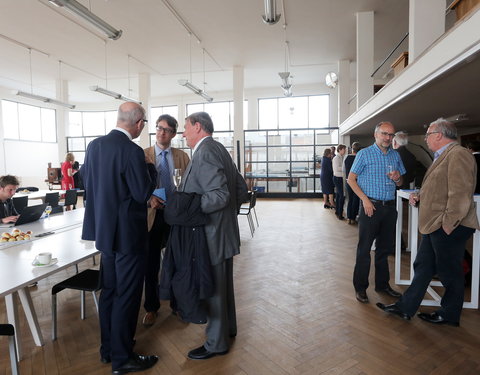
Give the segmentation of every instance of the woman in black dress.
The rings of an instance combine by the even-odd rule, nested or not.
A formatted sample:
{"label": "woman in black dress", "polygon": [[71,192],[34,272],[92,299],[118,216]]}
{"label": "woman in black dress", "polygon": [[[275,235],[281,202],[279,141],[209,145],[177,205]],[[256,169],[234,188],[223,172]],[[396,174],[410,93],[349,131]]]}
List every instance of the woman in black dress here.
{"label": "woman in black dress", "polygon": [[332,166],[332,152],[330,148],[326,148],[324,152],[322,159],[320,176],[322,191],[324,199],[324,208],[335,208],[334,199],[333,169]]}

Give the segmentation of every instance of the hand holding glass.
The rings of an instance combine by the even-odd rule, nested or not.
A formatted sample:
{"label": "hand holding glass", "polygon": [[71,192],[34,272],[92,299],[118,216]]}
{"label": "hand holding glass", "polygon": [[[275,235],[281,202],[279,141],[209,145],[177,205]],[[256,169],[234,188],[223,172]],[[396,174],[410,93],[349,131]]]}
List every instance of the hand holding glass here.
{"label": "hand holding glass", "polygon": [[393,165],[387,165],[386,168],[387,168],[387,172],[388,180],[386,184],[389,185],[394,184],[393,180],[392,179],[392,174],[394,170],[393,167]]}

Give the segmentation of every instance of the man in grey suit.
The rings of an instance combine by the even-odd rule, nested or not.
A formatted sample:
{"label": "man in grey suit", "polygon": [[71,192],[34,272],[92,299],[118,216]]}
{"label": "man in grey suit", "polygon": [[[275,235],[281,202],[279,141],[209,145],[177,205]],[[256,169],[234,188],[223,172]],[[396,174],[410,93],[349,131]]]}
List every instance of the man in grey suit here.
{"label": "man in grey suit", "polygon": [[235,337],[237,333],[233,280],[233,256],[239,254],[240,240],[237,216],[240,205],[247,200],[247,187],[245,181],[239,173],[230,155],[223,145],[216,141],[211,136],[214,130],[213,123],[209,115],[203,111],[189,115],[186,119],[183,137],[186,138],[187,144],[193,151],[192,159],[187,167],[179,190],[189,193],[196,193],[202,195],[201,202],[202,211],[208,215],[208,223],[204,226],[215,285],[215,294],[207,300],[208,308],[208,324],[206,330],[207,340],[203,345],[189,352],[188,357],[192,359],[207,359],[217,355],[222,355],[227,353],[229,349],[229,337]]}

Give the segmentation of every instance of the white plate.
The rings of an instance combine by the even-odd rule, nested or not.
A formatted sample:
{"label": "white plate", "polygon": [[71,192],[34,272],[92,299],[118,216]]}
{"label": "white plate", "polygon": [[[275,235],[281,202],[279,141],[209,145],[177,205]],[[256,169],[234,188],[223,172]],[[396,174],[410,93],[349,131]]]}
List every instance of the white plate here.
{"label": "white plate", "polygon": [[51,262],[48,264],[42,265],[44,264],[36,264],[34,259],[33,263],[32,261],[32,266],[37,267],[35,268],[40,268],[47,267],[51,266],[57,263],[58,262],[58,258],[52,258]]}

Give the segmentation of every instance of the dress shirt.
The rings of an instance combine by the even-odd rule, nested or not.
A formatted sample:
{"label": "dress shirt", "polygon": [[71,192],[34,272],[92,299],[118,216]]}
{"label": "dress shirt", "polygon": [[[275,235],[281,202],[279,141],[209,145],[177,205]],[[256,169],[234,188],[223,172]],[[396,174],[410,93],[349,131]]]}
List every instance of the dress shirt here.
{"label": "dress shirt", "polygon": [[404,166],[398,153],[390,147],[386,153],[383,153],[376,143],[371,146],[363,149],[358,152],[350,171],[358,176],[357,182],[362,191],[370,198],[385,201],[394,200],[396,195],[396,185],[387,175],[387,166],[390,165],[402,175],[406,173]]}
{"label": "dress shirt", "polygon": [[453,143],[457,143],[452,141],[452,142],[449,143],[445,145],[438,150],[434,152],[434,162],[448,147],[448,146],[452,144]]}
{"label": "dress shirt", "polygon": [[335,177],[339,177],[343,178],[342,163],[343,165],[343,157],[339,154],[338,154],[332,159],[333,174]]}
{"label": "dress shirt", "polygon": [[211,136],[207,136],[198,141],[194,148],[192,154],[192,158],[193,156],[193,155],[198,148],[201,143],[207,138],[211,138]]}
{"label": "dress shirt", "polygon": [[5,201],[0,201],[0,220],[6,217],[13,216],[17,216],[19,215],[14,206],[13,203],[12,199],[8,199]]}

